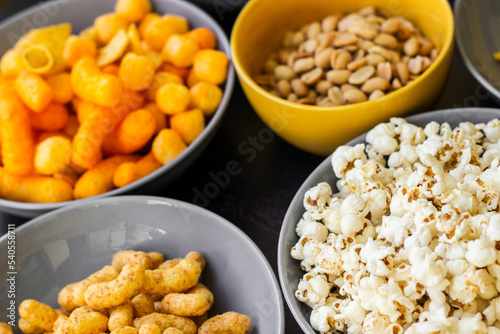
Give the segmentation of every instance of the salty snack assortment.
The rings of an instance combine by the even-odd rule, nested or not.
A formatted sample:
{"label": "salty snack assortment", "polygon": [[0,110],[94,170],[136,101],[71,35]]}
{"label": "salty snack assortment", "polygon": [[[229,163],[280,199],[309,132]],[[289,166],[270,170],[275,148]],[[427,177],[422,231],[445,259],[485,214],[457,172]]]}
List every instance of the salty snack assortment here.
{"label": "salty snack assortment", "polygon": [[312,308],[310,319],[312,327],[321,333],[500,333],[500,270],[500,204],[500,152],[498,144],[500,137],[500,121],[495,119],[485,124],[462,123],[453,130],[448,123],[430,122],[423,128],[394,117],[390,122],[378,125],[366,135],[366,144],[339,147],[330,158],[337,179],[337,193],[333,194],[329,184],[321,183],[306,191],[303,202],[306,210],[296,228],[299,240],[291,250],[291,257],[301,261],[301,268],[306,272],[298,284],[295,297]]}
{"label": "salty snack assortment", "polygon": [[436,59],[439,52],[430,40],[421,34],[417,27],[411,22],[403,17],[386,17],[383,12],[374,7],[365,7],[357,12],[346,15],[330,15],[322,20],[305,25],[298,30],[288,32],[284,37],[281,48],[277,52],[270,55],[264,65],[263,73],[254,77],[256,82],[274,95],[295,103],[323,106],[334,106],[357,103],[375,99],[406,86],[421,75]]}
{"label": "salty snack assortment", "polygon": [[[205,266],[205,260],[199,252],[190,252],[183,258],[164,260],[163,254],[156,252],[145,253],[141,251],[125,250],[115,254],[111,265],[106,266],[83,280],[68,285],[59,292],[58,301],[62,308],[56,310],[50,306],[32,299],[24,300],[19,306],[19,327],[26,334],[50,332],[57,334],[89,334],[96,333],[133,334],[209,334],[217,333],[245,334],[250,331],[251,321],[248,316],[233,312],[228,312],[208,318],[208,313],[214,302],[214,296],[206,286],[198,281]],[[2,333],[12,331],[7,324],[0,323]]]}
{"label": "salty snack assortment", "polygon": [[72,35],[70,23],[31,30],[19,40],[13,48],[5,53],[0,62],[1,155],[0,180],[0,198],[25,202],[62,202],[94,196],[131,183],[169,163],[197,138],[220,104],[223,93],[219,86],[227,80],[228,56],[215,49],[217,41],[213,32],[206,28],[190,29],[186,17],[170,14],[161,16],[153,12],[149,0],[118,0],[114,12],[96,17],[94,25],[76,35]]}

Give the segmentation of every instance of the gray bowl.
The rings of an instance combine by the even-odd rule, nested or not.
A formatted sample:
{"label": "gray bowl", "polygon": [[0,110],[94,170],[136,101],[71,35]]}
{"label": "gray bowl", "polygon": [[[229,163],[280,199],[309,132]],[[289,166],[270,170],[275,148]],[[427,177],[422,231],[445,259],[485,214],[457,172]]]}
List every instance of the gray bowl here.
{"label": "gray bowl", "polygon": [[496,101],[500,103],[500,63],[493,58],[493,53],[500,51],[500,39],[497,34],[500,29],[500,2],[495,0],[457,0],[454,7],[454,11],[457,43],[461,55],[467,67],[472,74],[492,95]]}
{"label": "gray bowl", "polygon": [[[284,334],[284,316],[282,296],[275,276],[267,260],[251,239],[235,226],[219,216],[204,209],[190,204],[165,198],[138,196],[126,196],[89,201],[51,212],[35,219],[15,230],[15,268],[7,268],[7,255],[8,235],[0,238],[3,259],[0,264],[0,308],[4,311],[0,317],[0,322],[8,322],[6,308],[13,299],[19,305],[23,299],[33,298],[56,308],[58,291],[67,284],[81,280],[111,262],[112,255],[119,250],[132,249],[147,251],[160,251],[167,258],[181,257],[193,250],[201,252],[208,262],[200,280],[214,292],[215,304],[209,312],[209,316],[235,310],[251,317],[253,334]],[[15,272],[15,297],[8,297],[9,285],[6,280],[12,275],[8,272]],[[16,327],[15,332],[21,333]]]}
{"label": "gray bowl", "polygon": [[[297,300],[294,294],[297,288],[299,281],[304,274],[300,267],[300,262],[294,259],[290,255],[290,250],[296,244],[299,239],[295,231],[296,225],[305,211],[303,204],[303,198],[306,191],[321,182],[328,182],[335,193],[337,179],[334,174],[331,165],[331,157],[328,157],[315,169],[302,185],[293,199],[288,209],[284,219],[280,233],[278,248],[278,270],[280,282],[285,299],[294,317],[304,332],[308,334],[314,334],[318,333],[311,327],[309,321],[311,310],[307,305]],[[433,121],[440,123],[448,122],[452,127],[456,127],[461,122],[484,123],[496,118],[500,118],[500,109],[472,108],[466,108],[462,109],[451,109],[429,112],[412,116],[405,118],[408,122],[421,126]],[[365,142],[366,133],[345,144],[352,146]]]}
{"label": "gray bowl", "polygon": [[[73,32],[78,32],[93,24],[95,17],[114,10],[115,0],[58,0],[45,2],[27,9],[11,17],[0,24],[0,56],[14,45],[18,38],[31,29],[66,22],[72,23]],[[230,63],[227,80],[223,88],[224,93],[220,106],[210,120],[202,134],[183,152],[171,162],[158,170],[131,184],[94,197],[99,198],[127,194],[145,194],[154,193],[174,180],[193,163],[208,145],[219,127],[233,91],[234,81],[234,69]],[[151,0],[155,11],[159,13],[171,13],[187,17],[192,27],[209,27],[215,34],[218,41],[218,48],[230,56],[230,49],[227,37],[218,24],[207,14],[200,9],[186,1],[174,0]],[[66,202],[41,204],[17,202],[0,199],[0,210],[23,217],[31,218],[55,209],[75,203],[87,203],[93,199],[84,199]]]}

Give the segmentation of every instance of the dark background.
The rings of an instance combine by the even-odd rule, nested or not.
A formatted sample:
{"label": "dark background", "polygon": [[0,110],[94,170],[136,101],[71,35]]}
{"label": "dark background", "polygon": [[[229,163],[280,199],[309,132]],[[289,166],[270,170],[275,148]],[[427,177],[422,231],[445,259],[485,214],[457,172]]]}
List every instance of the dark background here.
{"label": "dark background", "polygon": [[[257,136],[269,133],[265,125],[254,112],[237,82],[233,96],[225,117],[217,134],[201,157],[180,177],[157,195],[181,200],[203,206],[227,219],[240,228],[257,244],[266,256],[277,276],[277,246],[281,223],[289,204],[301,184],[324,158],[301,151],[275,136],[268,142],[268,137],[262,138],[266,143],[261,142]],[[469,107],[498,107],[487,91],[479,85],[466,68],[455,46],[451,69],[444,89],[434,109]],[[245,0],[190,0],[211,14],[229,36],[235,19]],[[35,0],[0,0],[0,21],[24,8],[40,2]],[[7,223],[23,224],[25,220],[0,212],[0,236],[7,232]],[[301,333],[300,329],[285,303],[286,333]],[[221,176],[226,171],[230,160],[236,160],[240,167],[237,174],[225,179]],[[216,177],[224,181],[221,186],[214,187]],[[204,198],[196,197],[197,193],[206,194]],[[245,151],[237,150],[240,145]]]}

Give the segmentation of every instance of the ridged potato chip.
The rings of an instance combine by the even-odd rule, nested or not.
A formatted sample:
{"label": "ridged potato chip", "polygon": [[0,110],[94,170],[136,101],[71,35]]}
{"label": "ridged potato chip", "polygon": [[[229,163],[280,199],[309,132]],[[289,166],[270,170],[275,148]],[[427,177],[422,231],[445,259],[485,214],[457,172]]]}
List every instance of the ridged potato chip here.
{"label": "ridged potato chip", "polygon": [[127,34],[124,30],[119,30],[112,39],[105,47],[100,50],[100,53],[97,59],[97,63],[99,67],[105,66],[114,62],[124,55],[125,52],[129,43],[129,38]]}

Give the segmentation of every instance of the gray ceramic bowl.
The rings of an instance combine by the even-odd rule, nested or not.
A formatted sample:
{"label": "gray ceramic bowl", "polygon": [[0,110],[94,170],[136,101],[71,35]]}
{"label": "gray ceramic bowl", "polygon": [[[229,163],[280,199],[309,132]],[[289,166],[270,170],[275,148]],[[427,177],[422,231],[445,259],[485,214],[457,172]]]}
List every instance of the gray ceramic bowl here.
{"label": "gray ceramic bowl", "polygon": [[[73,32],[78,32],[93,24],[95,17],[105,13],[113,11],[116,0],[58,0],[45,2],[27,9],[0,23],[0,55],[12,47],[19,37],[31,29],[66,22],[72,23]],[[153,173],[131,184],[95,197],[99,198],[127,194],[146,194],[156,192],[179,176],[186,169],[190,166],[208,145],[219,127],[233,91],[234,81],[234,68],[230,65],[227,80],[223,88],[224,94],[220,106],[201,135],[183,152],[171,162]],[[151,0],[155,11],[159,13],[171,13],[187,17],[192,27],[208,27],[216,34],[219,49],[230,56],[230,49],[227,37],[218,24],[207,14],[189,2],[177,0]],[[38,204],[17,202],[0,199],[0,210],[16,215],[31,218],[49,211],[75,203],[88,203],[88,199],[65,202],[45,204]]]}
{"label": "gray ceramic bowl", "polygon": [[[303,196],[307,190],[321,182],[328,182],[335,193],[337,179],[334,174],[331,165],[331,157],[327,157],[311,174],[302,185],[293,199],[288,209],[283,222],[280,234],[278,248],[278,269],[280,282],[285,299],[294,317],[304,332],[308,334],[314,334],[318,333],[311,327],[309,321],[311,310],[308,306],[300,302],[295,298],[294,294],[297,288],[299,280],[303,277],[304,272],[300,268],[300,262],[294,259],[290,255],[290,251],[299,239],[295,231],[296,225],[305,211],[303,204]],[[433,121],[440,123],[448,122],[452,127],[456,127],[460,122],[484,123],[496,118],[500,118],[500,109],[470,108],[464,109],[450,109],[424,113],[405,118],[409,122],[421,126]],[[349,142],[345,145],[353,146],[357,144],[365,142],[365,133]]]}
{"label": "gray ceramic bowl", "polygon": [[457,0],[455,4],[454,11],[457,43],[462,57],[468,69],[473,75],[493,96],[500,103],[500,63],[493,58],[493,52],[500,52],[500,39],[497,34],[500,29],[500,2],[496,0]]}
{"label": "gray ceramic bowl", "polygon": [[161,252],[168,258],[181,257],[193,250],[201,252],[207,260],[207,265],[200,280],[214,292],[215,304],[208,314],[213,315],[233,310],[250,316],[252,321],[252,334],[284,334],[284,315],[282,297],[276,278],[267,260],[251,239],[235,226],[219,216],[199,207],[179,201],[155,197],[129,196],[95,200],[54,211],[37,218],[15,230],[15,269],[7,268],[7,235],[0,238],[3,259],[0,264],[0,307],[3,311],[0,317],[0,322],[8,320],[6,311],[11,299],[8,295],[7,273],[15,270],[15,300],[18,306],[24,299],[32,298],[57,307],[57,296],[60,289],[69,283],[81,280],[90,274],[111,263],[112,255],[119,250],[130,249]]}

